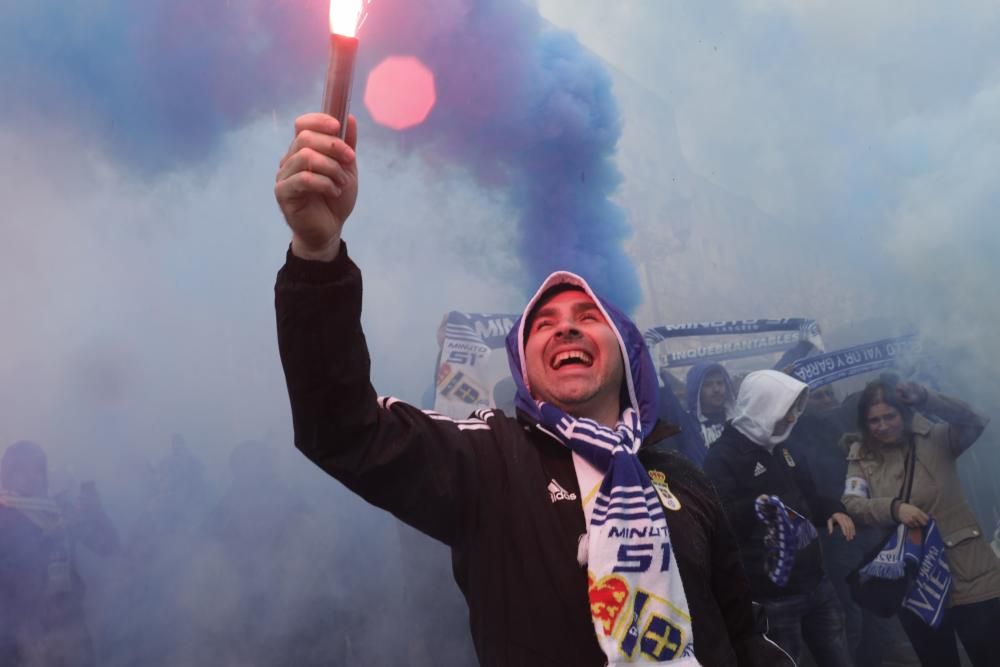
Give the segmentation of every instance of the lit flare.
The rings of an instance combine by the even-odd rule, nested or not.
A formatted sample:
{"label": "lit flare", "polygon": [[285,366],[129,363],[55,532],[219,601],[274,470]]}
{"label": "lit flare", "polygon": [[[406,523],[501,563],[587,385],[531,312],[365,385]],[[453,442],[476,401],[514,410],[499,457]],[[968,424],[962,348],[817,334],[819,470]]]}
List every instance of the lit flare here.
{"label": "lit flare", "polygon": [[339,136],[343,139],[346,135],[347,124],[358,44],[356,34],[366,16],[365,9],[368,0],[331,0],[329,12],[330,16],[330,53],[322,108],[324,112],[336,118],[340,124]]}
{"label": "lit flare", "polygon": [[356,37],[357,32],[366,17],[365,7],[368,3],[364,0],[331,0],[329,8],[330,33],[348,37]]}

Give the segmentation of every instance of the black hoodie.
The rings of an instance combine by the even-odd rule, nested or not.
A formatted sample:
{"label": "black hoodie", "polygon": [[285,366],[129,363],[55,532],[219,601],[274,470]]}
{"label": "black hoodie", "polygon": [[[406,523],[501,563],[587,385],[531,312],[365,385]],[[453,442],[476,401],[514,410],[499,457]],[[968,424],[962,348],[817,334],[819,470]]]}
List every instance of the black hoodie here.
{"label": "black hoodie", "polygon": [[[454,575],[468,603],[473,641],[482,665],[602,666],[606,660],[595,637],[588,599],[586,570],[577,562],[578,541],[586,526],[571,451],[522,416],[516,420],[486,409],[458,422],[390,398],[378,398],[369,381],[370,362],[361,325],[361,275],[342,246],[338,258],[330,263],[304,261],[289,254],[275,286],[279,346],[291,404],[296,446],[315,463],[357,494],[452,548]],[[761,634],[761,624],[752,611],[749,588],[721,505],[706,478],[682,457],[646,447],[639,456],[648,469],[662,471],[682,509],[665,512],[693,621],[696,658],[707,667],[783,665],[788,658]],[[645,440],[652,443],[673,432],[661,424]]]}

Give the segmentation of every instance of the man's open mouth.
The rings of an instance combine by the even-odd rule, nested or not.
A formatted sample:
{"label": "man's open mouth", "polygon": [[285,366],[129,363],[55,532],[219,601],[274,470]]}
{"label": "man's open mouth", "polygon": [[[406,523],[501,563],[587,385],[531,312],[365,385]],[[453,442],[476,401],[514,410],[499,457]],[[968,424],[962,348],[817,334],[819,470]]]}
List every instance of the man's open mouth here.
{"label": "man's open mouth", "polygon": [[579,365],[585,367],[590,367],[593,363],[593,357],[589,354],[581,350],[570,350],[556,354],[551,363],[551,367],[557,370],[565,366],[572,365]]}

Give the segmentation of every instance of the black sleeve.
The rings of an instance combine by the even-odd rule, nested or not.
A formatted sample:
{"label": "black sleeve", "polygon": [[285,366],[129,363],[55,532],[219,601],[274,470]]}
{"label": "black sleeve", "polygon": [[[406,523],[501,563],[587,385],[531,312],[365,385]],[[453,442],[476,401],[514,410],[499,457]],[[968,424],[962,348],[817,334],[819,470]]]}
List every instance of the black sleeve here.
{"label": "black sleeve", "polygon": [[795,466],[791,469],[796,483],[805,500],[811,515],[812,523],[819,527],[825,526],[827,521],[833,514],[838,512],[847,514],[843,504],[839,499],[826,497],[820,494],[808,469],[808,462],[805,458],[800,456]]}
{"label": "black sleeve", "polygon": [[704,471],[714,487],[730,524],[735,530],[738,537],[743,540],[748,539],[757,521],[754,507],[755,497],[749,497],[738,480],[731,457],[720,448],[725,446],[717,442],[709,452],[704,464]]}
{"label": "black sleeve", "polygon": [[457,422],[433,413],[427,413],[397,400],[378,398],[369,380],[370,360],[361,324],[362,287],[360,271],[347,255],[346,245],[342,243],[339,255],[333,262],[314,262],[295,257],[290,250],[274,285],[278,344],[290,399],[296,447],[317,465],[371,503],[389,511],[412,526],[451,546],[459,542],[477,516],[477,502],[482,491],[482,466],[489,466],[490,428],[484,419]]}

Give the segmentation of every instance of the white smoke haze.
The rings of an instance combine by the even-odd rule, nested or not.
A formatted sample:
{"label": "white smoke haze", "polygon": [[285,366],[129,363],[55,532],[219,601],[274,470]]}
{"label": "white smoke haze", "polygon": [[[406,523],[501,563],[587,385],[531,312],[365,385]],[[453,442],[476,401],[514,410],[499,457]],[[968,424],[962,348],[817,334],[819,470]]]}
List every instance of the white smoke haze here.
{"label": "white smoke haze", "polygon": [[[901,316],[942,338],[966,342],[975,334],[980,351],[992,353],[987,333],[999,310],[982,288],[995,284],[994,256],[999,236],[987,212],[997,193],[990,175],[996,161],[996,87],[1000,76],[991,35],[1000,19],[997,9],[967,2],[946,13],[933,3],[916,3],[903,12],[861,3],[735,2],[724,7],[636,1],[615,8],[543,0],[539,7],[548,18],[575,31],[586,45],[652,92],[640,104],[626,104],[622,168],[626,175],[621,198],[635,230],[633,253],[663,252],[660,310],[670,320],[808,313],[833,329],[848,319]],[[659,112],[643,113],[653,97],[661,101]],[[661,243],[643,242],[655,234]],[[984,360],[995,370],[994,356]]]}
{"label": "white smoke haze", "polygon": [[[605,4],[538,0],[541,14],[607,63],[623,125],[616,161],[624,179],[614,199],[625,211],[632,233],[624,248],[637,268],[644,299],[634,313],[640,327],[696,320],[802,316],[819,319],[829,342],[844,346],[916,328],[937,348],[947,375],[941,383],[991,415],[1000,413],[997,286],[1000,280],[997,175],[1000,171],[1000,9],[986,3],[912,3],[902,8],[861,3],[750,1],[715,6],[642,0]],[[46,447],[55,492],[95,479],[109,512],[125,536],[150,488],[150,467],[169,453],[172,433],[180,433],[205,467],[212,505],[230,485],[229,454],[237,443],[254,439],[271,445],[279,480],[311,508],[300,552],[286,553],[269,580],[287,629],[302,621],[295,600],[312,586],[342,600],[358,593],[338,581],[316,581],[317,559],[365,583],[373,614],[404,614],[393,602],[406,595],[400,563],[414,538],[317,471],[294,450],[285,387],[276,348],[272,287],[290,238],[273,199],[274,172],[291,138],[293,119],[319,101],[320,81],[315,90],[229,131],[211,156],[150,177],[99,148],[107,144],[76,128],[0,120],[0,341],[0,446],[31,438]],[[437,327],[446,311],[519,312],[524,300],[517,205],[510,192],[484,187],[472,166],[408,146],[407,139],[369,125],[360,127],[361,194],[344,236],[365,278],[364,325],[373,359],[375,389],[418,404],[434,377]],[[235,599],[217,554],[193,538],[190,557],[200,564],[177,597],[184,609],[199,610],[223,634]],[[128,642],[118,611],[100,605],[121,598],[108,563],[82,555],[90,580],[88,599],[97,643]],[[370,665],[399,658],[375,630],[365,626],[354,644],[381,653]],[[979,464],[1000,473],[993,426],[976,449]],[[190,654],[176,653],[173,664],[192,664]],[[471,3],[454,2],[458,14]]]}

